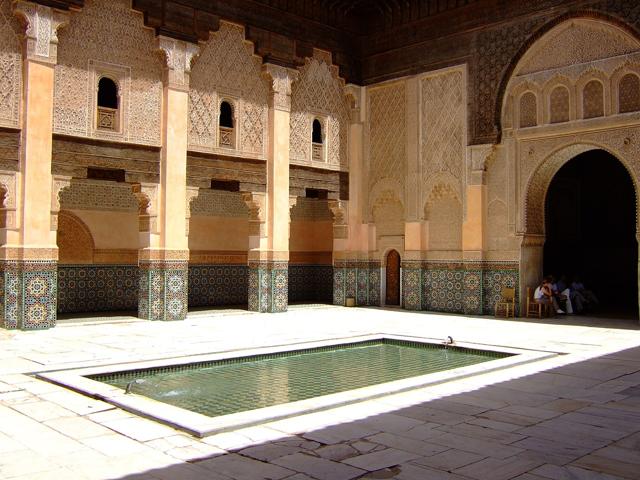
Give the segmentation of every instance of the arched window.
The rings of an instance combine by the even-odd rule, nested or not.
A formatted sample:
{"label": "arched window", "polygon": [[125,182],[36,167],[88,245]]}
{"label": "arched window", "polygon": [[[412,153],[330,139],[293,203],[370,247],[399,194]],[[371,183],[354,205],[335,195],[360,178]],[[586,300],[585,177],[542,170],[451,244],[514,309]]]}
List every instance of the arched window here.
{"label": "arched window", "polygon": [[619,83],[619,112],[622,113],[632,112],[640,110],[640,79],[637,75],[629,73],[622,77]]}
{"label": "arched window", "polygon": [[97,106],[97,128],[107,130],[118,131],[119,115],[118,116],[119,101],[118,88],[116,83],[111,78],[105,77],[101,77],[98,83]]}
{"label": "arched window", "polygon": [[537,125],[537,102],[535,94],[531,92],[526,92],[520,97],[519,120],[519,128],[525,128],[535,126]]}
{"label": "arched window", "polygon": [[583,90],[583,118],[586,119],[604,116],[604,92],[602,83],[597,80],[590,80],[585,86]]}
{"label": "arched window", "polygon": [[569,121],[569,108],[570,104],[569,99],[569,92],[567,88],[563,86],[557,86],[551,92],[549,101],[550,115],[550,123],[560,123]]}
{"label": "arched window", "polygon": [[228,101],[222,101],[220,105],[219,128],[219,147],[235,148],[234,122],[233,109],[231,105]]}
{"label": "arched window", "polygon": [[323,143],[322,132],[322,126],[319,120],[318,119],[314,119],[312,127],[312,142],[321,144]]}
{"label": "arched window", "polygon": [[319,119],[313,119],[312,128],[312,161],[324,161],[324,156],[323,139],[322,124]]}

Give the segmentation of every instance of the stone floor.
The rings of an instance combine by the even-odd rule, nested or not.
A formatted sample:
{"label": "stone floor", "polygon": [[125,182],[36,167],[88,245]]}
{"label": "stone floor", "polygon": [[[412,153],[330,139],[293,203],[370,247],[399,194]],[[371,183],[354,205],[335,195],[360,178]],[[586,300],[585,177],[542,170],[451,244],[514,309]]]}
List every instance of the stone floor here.
{"label": "stone floor", "polygon": [[[309,308],[295,307],[283,314],[250,314],[237,310],[193,313],[185,322],[147,322],[126,318],[68,320],[50,331],[26,332],[0,330],[0,479],[290,479],[346,480],[351,478],[536,480],[549,479],[640,479],[640,329],[636,320],[614,320],[573,317],[537,322],[513,321],[377,309]],[[558,352],[563,354],[543,361],[331,410],[199,439],[84,396],[36,379],[29,374],[41,371],[172,357],[367,334],[390,333],[441,340],[449,334],[458,341]]]}

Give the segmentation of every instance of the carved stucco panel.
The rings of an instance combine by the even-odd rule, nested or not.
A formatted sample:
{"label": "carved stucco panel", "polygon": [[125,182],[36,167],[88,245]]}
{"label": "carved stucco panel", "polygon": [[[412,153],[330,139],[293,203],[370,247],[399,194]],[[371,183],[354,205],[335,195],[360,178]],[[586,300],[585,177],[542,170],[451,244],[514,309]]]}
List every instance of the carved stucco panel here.
{"label": "carved stucco panel", "polygon": [[[383,181],[390,181],[398,187],[397,196],[404,199],[404,189],[407,164],[406,143],[406,87],[404,82],[398,82],[392,84],[369,89],[368,104],[369,172],[369,191],[373,190],[376,184]],[[372,194],[371,201],[375,200]]]}
{"label": "carved stucco panel", "polygon": [[[610,24],[595,20],[587,19],[576,19],[568,21],[557,27],[550,32],[530,50],[523,60],[517,74],[524,74],[553,69],[563,66],[586,63],[603,58],[614,57],[630,53],[638,50],[638,42],[625,32]],[[553,55],[548,54],[553,51]]]}
{"label": "carved stucco panel", "polygon": [[314,116],[317,115],[326,120],[325,142],[327,142],[327,164],[347,167],[347,136],[349,116],[349,106],[345,94],[344,81],[338,77],[337,67],[332,66],[330,57],[316,50],[316,55],[307,61],[300,71],[299,80],[292,85],[291,103],[290,130],[291,160],[298,163],[311,163],[311,127]]}
{"label": "carved stucco panel", "polygon": [[422,104],[421,109],[421,154],[423,191],[422,204],[426,201],[435,183],[435,177],[444,177],[451,183],[457,195],[461,198],[460,194],[464,171],[466,146],[465,117],[464,73],[460,68],[424,77],[421,81]]}
{"label": "carved stucco panel", "polygon": [[243,27],[222,21],[218,31],[211,34],[208,43],[201,45],[201,54],[192,66],[189,97],[189,149],[210,152],[218,150],[217,133],[219,122],[219,104],[225,96],[236,98],[234,113],[238,138],[238,150],[256,156],[263,157],[266,153],[266,134],[268,122],[269,83],[262,74],[260,57],[254,55],[253,46],[250,42],[246,41]]}
{"label": "carved stucco panel", "polygon": [[94,77],[91,73],[90,63],[112,64],[117,70],[129,70],[130,74],[120,92],[122,100],[120,108],[126,109],[127,127],[122,136],[122,140],[139,144],[160,145],[162,87],[162,59],[157,49],[154,31],[144,27],[142,16],[132,10],[128,0],[86,0],[84,8],[80,11],[71,13],[68,26],[59,32],[58,61],[55,71],[54,132],[82,136],[99,136],[95,129],[89,128],[93,121],[93,92],[98,86],[92,84]]}
{"label": "carved stucco panel", "polygon": [[11,0],[0,0],[0,126],[19,127],[20,111],[21,81],[22,81],[21,66],[22,59],[19,35],[21,31],[19,23],[12,13],[11,6]]}

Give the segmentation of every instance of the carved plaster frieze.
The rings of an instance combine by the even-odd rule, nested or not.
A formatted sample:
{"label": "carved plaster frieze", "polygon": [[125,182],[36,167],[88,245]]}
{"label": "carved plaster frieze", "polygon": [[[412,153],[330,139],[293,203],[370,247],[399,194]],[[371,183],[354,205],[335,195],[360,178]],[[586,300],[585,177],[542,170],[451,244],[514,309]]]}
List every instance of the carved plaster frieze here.
{"label": "carved plaster frieze", "polygon": [[57,46],[58,42],[57,31],[68,22],[68,14],[64,12],[45,6],[31,2],[21,0],[14,3],[15,12],[23,19],[26,24],[24,37],[25,45],[24,51],[27,59],[39,61],[54,64],[57,62]]}
{"label": "carved plaster frieze", "polygon": [[264,64],[263,69],[264,73],[270,78],[272,91],[272,105],[274,109],[283,111],[290,112],[291,108],[291,91],[292,83],[298,79],[299,71],[273,64]]}
{"label": "carved plaster frieze", "polygon": [[166,61],[165,68],[165,81],[170,88],[185,91],[189,91],[190,74],[192,61],[199,53],[199,47],[191,43],[163,36],[159,36],[157,40],[159,49],[164,52]]}

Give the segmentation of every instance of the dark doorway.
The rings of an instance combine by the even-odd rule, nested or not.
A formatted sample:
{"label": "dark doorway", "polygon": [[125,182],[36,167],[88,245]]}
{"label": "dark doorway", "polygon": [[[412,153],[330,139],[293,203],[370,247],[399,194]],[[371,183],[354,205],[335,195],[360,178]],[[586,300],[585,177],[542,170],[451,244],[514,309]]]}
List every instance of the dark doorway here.
{"label": "dark doorway", "polygon": [[581,276],[587,288],[592,289],[601,302],[596,312],[608,314],[637,317],[638,301],[638,247],[635,235],[636,229],[636,200],[632,181],[626,169],[613,155],[601,150],[594,150],[579,155],[563,166],[552,180],[546,197],[545,214],[546,238],[544,249],[544,274]]}
{"label": "dark doorway", "polygon": [[400,255],[396,250],[392,250],[387,254],[386,263],[386,296],[385,305],[400,305]]}

